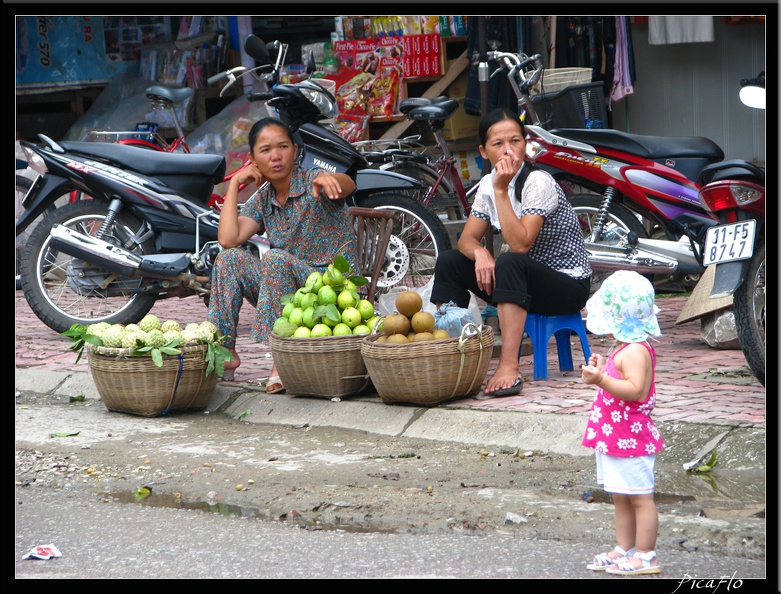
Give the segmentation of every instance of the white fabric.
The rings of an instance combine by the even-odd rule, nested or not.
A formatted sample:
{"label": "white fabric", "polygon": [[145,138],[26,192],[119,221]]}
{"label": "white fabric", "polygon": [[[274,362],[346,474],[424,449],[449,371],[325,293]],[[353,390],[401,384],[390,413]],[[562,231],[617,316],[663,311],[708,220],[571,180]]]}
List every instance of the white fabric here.
{"label": "white fabric", "polygon": [[714,16],[649,16],[649,45],[655,45],[704,42],[711,42],[715,41],[714,30]]}
{"label": "white fabric", "polygon": [[621,457],[606,455],[596,450],[597,484],[602,485],[606,492],[630,495],[654,494],[654,478],[655,454],[635,457]]}

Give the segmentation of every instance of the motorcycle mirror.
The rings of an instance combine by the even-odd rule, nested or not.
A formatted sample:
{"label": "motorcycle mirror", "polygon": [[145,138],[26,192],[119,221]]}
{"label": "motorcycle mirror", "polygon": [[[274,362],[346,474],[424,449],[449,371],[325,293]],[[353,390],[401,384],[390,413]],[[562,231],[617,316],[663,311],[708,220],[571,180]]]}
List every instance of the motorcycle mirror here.
{"label": "motorcycle mirror", "polygon": [[316,69],[316,65],[313,51],[310,49],[307,60],[306,67],[306,74],[311,75]]}
{"label": "motorcycle mirror", "polygon": [[244,49],[247,54],[258,62],[265,64],[271,64],[271,58],[266,45],[261,39],[250,33],[245,42]]}
{"label": "motorcycle mirror", "polygon": [[755,78],[741,80],[741,88],[739,92],[739,97],[742,103],[749,107],[761,109],[766,109],[765,71],[763,71]]}

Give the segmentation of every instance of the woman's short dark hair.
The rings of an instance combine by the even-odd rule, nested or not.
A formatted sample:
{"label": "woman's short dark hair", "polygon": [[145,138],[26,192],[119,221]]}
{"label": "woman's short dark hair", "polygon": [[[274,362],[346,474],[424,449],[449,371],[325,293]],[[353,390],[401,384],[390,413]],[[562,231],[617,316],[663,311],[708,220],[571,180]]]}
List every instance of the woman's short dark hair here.
{"label": "woman's short dark hair", "polygon": [[520,119],[518,115],[506,108],[499,107],[492,110],[485,115],[480,122],[478,132],[480,144],[485,146],[489,129],[495,124],[504,120],[510,120],[516,122],[520,128],[521,133],[525,138],[525,128],[523,123]]}
{"label": "woman's short dark hair", "polygon": [[289,139],[293,142],[293,133],[289,126],[285,122],[269,116],[268,117],[264,117],[256,121],[251,128],[249,134],[249,144],[250,152],[252,151],[257,137],[265,128],[273,125],[283,129],[286,133]]}

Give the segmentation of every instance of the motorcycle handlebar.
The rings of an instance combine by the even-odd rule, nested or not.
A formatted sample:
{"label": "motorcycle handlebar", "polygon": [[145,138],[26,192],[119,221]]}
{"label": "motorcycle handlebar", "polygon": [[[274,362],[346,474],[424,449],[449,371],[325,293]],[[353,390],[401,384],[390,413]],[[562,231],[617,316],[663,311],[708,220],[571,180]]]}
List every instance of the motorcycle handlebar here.
{"label": "motorcycle handlebar", "polygon": [[247,100],[251,102],[258,101],[262,101],[271,99],[275,96],[273,92],[269,91],[264,91],[262,92],[251,92],[246,95]]}

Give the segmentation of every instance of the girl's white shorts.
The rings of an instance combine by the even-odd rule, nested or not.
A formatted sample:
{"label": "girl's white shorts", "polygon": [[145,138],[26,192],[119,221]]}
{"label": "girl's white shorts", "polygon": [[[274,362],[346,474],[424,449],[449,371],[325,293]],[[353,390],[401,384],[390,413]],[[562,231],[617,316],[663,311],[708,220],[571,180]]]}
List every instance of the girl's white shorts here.
{"label": "girl's white shorts", "polygon": [[633,495],[654,494],[654,478],[655,454],[636,457],[624,457],[612,456],[596,452],[597,483],[604,486],[606,492]]}

